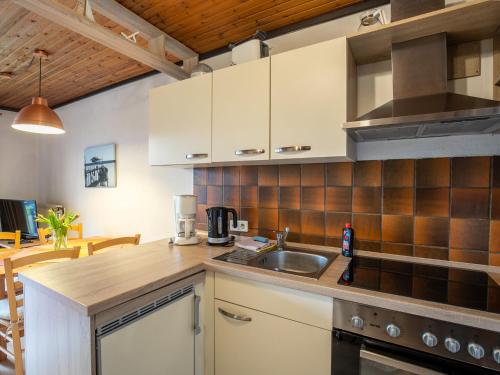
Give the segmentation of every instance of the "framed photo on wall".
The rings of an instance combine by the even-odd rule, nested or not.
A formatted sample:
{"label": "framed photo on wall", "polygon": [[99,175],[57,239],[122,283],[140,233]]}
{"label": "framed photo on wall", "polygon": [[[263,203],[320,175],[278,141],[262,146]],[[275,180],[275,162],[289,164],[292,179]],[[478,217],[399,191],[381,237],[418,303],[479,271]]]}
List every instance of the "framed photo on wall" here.
{"label": "framed photo on wall", "polygon": [[116,144],[107,144],[105,145],[93,146],[85,149],[84,154],[84,165],[85,187],[90,188],[108,188],[116,187]]}

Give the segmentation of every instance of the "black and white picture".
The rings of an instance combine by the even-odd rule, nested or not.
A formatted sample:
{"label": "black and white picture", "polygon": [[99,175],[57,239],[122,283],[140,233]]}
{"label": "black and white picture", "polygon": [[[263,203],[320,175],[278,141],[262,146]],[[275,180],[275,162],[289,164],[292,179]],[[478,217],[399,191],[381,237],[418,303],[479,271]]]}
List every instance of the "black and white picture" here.
{"label": "black and white picture", "polygon": [[115,144],[106,144],[108,145],[95,146],[87,148],[84,153],[85,167],[85,187],[116,187],[116,161]]}

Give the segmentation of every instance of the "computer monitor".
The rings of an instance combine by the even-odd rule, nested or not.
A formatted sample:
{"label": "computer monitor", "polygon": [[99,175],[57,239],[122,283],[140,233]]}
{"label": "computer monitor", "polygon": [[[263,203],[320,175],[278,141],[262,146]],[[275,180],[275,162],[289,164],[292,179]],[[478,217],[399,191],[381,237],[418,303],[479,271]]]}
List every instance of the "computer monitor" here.
{"label": "computer monitor", "polygon": [[20,230],[23,239],[38,239],[38,228],[37,223],[35,220],[37,216],[37,208],[35,200],[20,200],[0,199],[0,231],[9,232],[15,232],[16,230]]}

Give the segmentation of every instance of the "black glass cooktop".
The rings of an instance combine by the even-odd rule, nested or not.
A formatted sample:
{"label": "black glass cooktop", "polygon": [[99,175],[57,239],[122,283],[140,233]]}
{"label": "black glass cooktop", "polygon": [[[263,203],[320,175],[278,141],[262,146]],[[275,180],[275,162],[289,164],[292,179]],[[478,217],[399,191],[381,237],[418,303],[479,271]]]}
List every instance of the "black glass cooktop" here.
{"label": "black glass cooktop", "polygon": [[362,257],[355,257],[351,262],[349,267],[338,282],[339,284],[404,296],[485,311],[500,313],[500,285],[485,272],[465,270],[438,266],[433,266],[404,262],[384,260]]}

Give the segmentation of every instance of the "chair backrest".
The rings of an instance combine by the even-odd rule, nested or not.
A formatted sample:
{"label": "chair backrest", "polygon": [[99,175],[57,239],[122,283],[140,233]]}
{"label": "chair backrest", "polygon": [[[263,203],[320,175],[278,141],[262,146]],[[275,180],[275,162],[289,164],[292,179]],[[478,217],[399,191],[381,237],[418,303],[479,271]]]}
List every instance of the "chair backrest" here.
{"label": "chair backrest", "polygon": [[116,238],[101,242],[95,244],[91,242],[88,245],[88,256],[93,255],[93,253],[102,249],[117,245],[128,244],[137,245],[139,244],[141,235],[137,234],[132,237],[124,237]]}
{"label": "chair backrest", "polygon": [[81,250],[79,246],[69,249],[53,250],[45,252],[13,259],[9,258],[4,259],[5,276],[5,280],[7,288],[7,293],[9,305],[10,318],[11,322],[18,322],[19,318],[18,309],[24,305],[24,301],[21,294],[22,294],[23,286],[21,282],[15,279],[16,268],[17,269],[36,263],[57,259],[62,259],[66,258],[71,259],[77,259]]}
{"label": "chair backrest", "polygon": [[[81,223],[77,223],[79,224],[71,225],[68,232],[77,232],[77,236],[68,236],[68,239],[72,239],[72,240],[76,239],[79,240],[83,239],[83,224]],[[42,244],[48,243],[47,242],[47,237],[52,235],[52,231],[50,228],[46,227],[47,228],[38,228],[39,239]]]}
{"label": "chair backrest", "polygon": [[0,232],[0,240],[13,240],[14,242],[14,248],[16,249],[20,249],[21,247],[21,232],[22,231],[18,230],[15,232]]}
{"label": "chair backrest", "polygon": [[50,228],[38,228],[39,240],[42,244],[46,244],[47,242],[47,236],[52,235],[52,230],[51,232]]}
{"label": "chair backrest", "polygon": [[82,223],[78,223],[70,226],[69,231],[76,232],[77,232],[77,236],[75,237],[72,236],[68,238],[70,239],[76,239],[80,240],[83,239],[83,225]]}

